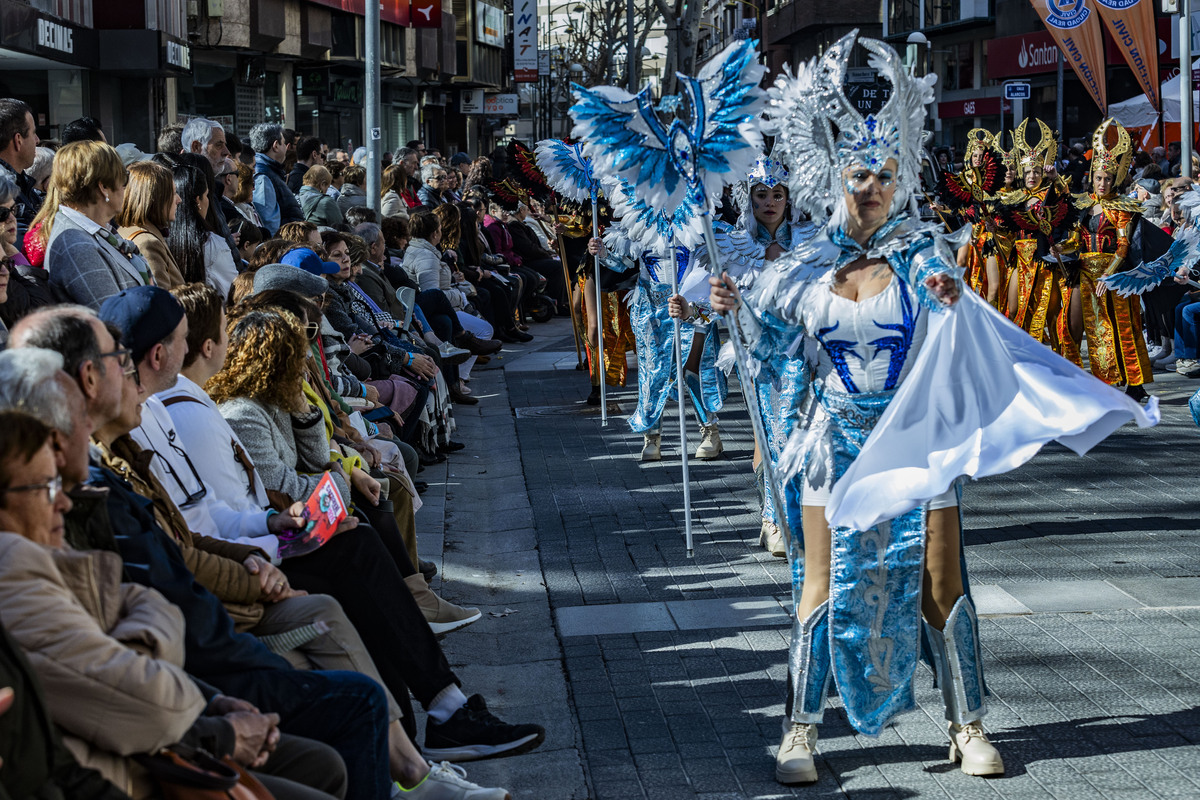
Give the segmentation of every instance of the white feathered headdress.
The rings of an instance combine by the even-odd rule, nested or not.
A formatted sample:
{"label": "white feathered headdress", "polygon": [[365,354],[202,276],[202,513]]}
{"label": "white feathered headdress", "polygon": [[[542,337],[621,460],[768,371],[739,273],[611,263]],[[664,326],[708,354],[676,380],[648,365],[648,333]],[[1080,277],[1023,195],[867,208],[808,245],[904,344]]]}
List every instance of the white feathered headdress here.
{"label": "white feathered headdress", "polygon": [[831,46],[823,55],[799,66],[794,75],[785,67],[769,91],[768,121],[763,131],[776,137],[773,154],[790,165],[789,186],[792,204],[815,219],[826,218],[844,197],[842,174],[847,167],[860,165],[877,172],[889,158],[897,159],[897,189],[891,210],[893,214],[908,204],[920,186],[921,144],[927,104],[933,101],[934,76],[914,77],[891,47],[881,41],[865,38],[857,41],[871,53],[868,63],[893,86],[891,95],[879,113],[863,116],[844,95],[843,88],[850,54],[858,34],[856,29]]}

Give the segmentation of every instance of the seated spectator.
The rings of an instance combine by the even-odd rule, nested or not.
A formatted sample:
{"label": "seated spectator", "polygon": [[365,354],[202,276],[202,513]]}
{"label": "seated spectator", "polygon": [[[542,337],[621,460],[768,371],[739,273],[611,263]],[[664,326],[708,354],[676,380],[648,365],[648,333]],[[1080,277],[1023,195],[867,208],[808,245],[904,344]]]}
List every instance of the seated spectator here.
{"label": "seated spectator", "polygon": [[99,121],[91,117],[86,116],[68,122],[62,129],[60,140],[63,146],[79,141],[89,141],[107,143],[107,139]]}
{"label": "seated spectator", "polygon": [[345,221],[336,201],[325,193],[331,184],[330,172],[323,166],[316,165],[309,168],[303,176],[303,183],[297,198],[300,202],[305,221],[321,227],[338,227]]}
{"label": "seated spectator", "polygon": [[381,185],[381,195],[382,201],[381,210],[382,216],[399,216],[407,218],[409,205],[402,196],[402,192],[408,192],[407,173],[402,165],[394,164],[383,170]]}
{"label": "seated spectator", "polygon": [[[231,618],[217,599],[195,581],[174,541],[158,526],[144,499],[132,492],[127,483],[100,464],[88,468],[88,484],[108,491],[73,494],[74,507],[66,519],[67,539],[75,548],[119,550],[126,578],[155,589],[184,612],[184,665],[188,673],[230,696],[243,699],[265,712],[279,714],[281,731],[327,743],[342,757],[348,771],[347,799],[386,797],[388,782],[386,698],[381,688],[371,679],[352,672],[298,672],[253,637],[235,632]],[[136,391],[135,368],[106,327],[89,310],[67,307],[43,310],[27,317],[13,329],[15,347],[42,346],[64,355],[64,367],[82,391],[91,428],[100,431],[121,414],[126,384]],[[68,451],[68,459],[79,459],[78,447]]]}
{"label": "seated spectator", "polygon": [[489,252],[486,238],[479,229],[477,214],[469,204],[455,206],[447,204],[436,210],[439,217],[457,215],[458,219],[454,227],[458,232],[455,244],[460,270],[484,292],[475,304],[478,311],[491,323],[495,330],[495,338],[503,342],[529,342],[534,336],[517,329],[515,316],[520,290],[515,280],[502,275],[499,270],[500,259]]}
{"label": "seated spectator", "polygon": [[286,224],[279,229],[278,237],[292,243],[316,247],[322,246],[322,237],[317,225],[309,221],[300,221]]}
{"label": "seated spectator", "polygon": [[[176,219],[181,200],[171,170],[150,160],[132,165],[128,170],[129,182],[121,211],[117,218],[119,234],[135,244],[152,271],[157,285],[168,289],[186,282],[164,234]],[[198,251],[197,264],[189,265],[203,274],[202,251]]]}
{"label": "seated spectator", "polygon": [[48,183],[51,176],[55,151],[48,147],[38,146],[36,150],[36,154],[33,163],[25,172],[31,182],[32,195],[37,201],[44,197],[48,187]]}
{"label": "seated spectator", "polygon": [[6,296],[0,298],[0,321],[9,326],[28,313],[53,302],[46,271],[38,267],[33,267],[16,245],[18,222],[15,207],[20,197],[18,189],[5,172],[0,169],[0,245],[3,249],[0,260],[7,274]]}
{"label": "seated spectator", "polygon": [[335,161],[342,164],[344,166],[349,166],[349,154],[343,149],[337,148],[330,151],[329,156],[329,160]]}
{"label": "seated spectator", "polygon": [[215,172],[226,158],[230,157],[231,153],[227,145],[227,135],[222,125],[214,120],[202,118],[193,118],[186,123],[180,135],[181,152],[195,154],[206,158]]}
{"label": "seated spectator", "polygon": [[546,294],[558,304],[559,315],[569,315],[566,281],[562,263],[558,256],[548,249],[548,239],[537,236],[530,224],[538,225],[537,221],[530,219],[529,208],[523,203],[519,203],[515,212],[508,215],[505,222],[513,241],[513,249],[520,256],[522,266],[531,268],[546,279]]}
{"label": "seated spectator", "polygon": [[0,759],[0,764],[9,764],[8,768],[0,771],[0,795],[11,798],[28,797],[59,797],[83,800],[128,800],[128,794],[120,790],[95,770],[81,766],[64,743],[51,717],[41,681],[21,649],[0,624]]}
{"label": "seated spectator", "polygon": [[287,183],[289,189],[295,194],[299,194],[304,183],[304,177],[313,166],[325,166],[325,158],[321,152],[322,140],[318,137],[312,136],[300,137],[295,146],[295,161],[288,176]]}
{"label": "seated spectator", "polygon": [[340,210],[345,214],[352,208],[359,206],[368,207],[365,190],[366,180],[366,169],[360,166],[354,165],[346,168],[343,173],[344,179],[340,195],[336,201]]}
{"label": "seated spectator", "polygon": [[244,219],[237,207],[234,200],[239,188],[237,164],[232,158],[225,158],[216,166],[214,175],[220,202],[219,210],[228,227],[232,227],[234,222]]}
{"label": "seated spectator", "polygon": [[254,175],[253,168],[240,161],[236,164],[237,180],[237,187],[231,198],[237,211],[246,219],[266,232],[266,228],[252,202],[254,187]]}
{"label": "seated spectator", "polygon": [[243,267],[248,264],[256,249],[263,241],[261,228],[260,228],[244,218],[240,218],[231,224],[231,233],[237,241]]}
{"label": "seated spectator", "polygon": [[182,132],[185,125],[181,123],[173,123],[162,128],[158,137],[155,145],[157,152],[161,153],[174,154],[182,152]]}
{"label": "seated spectator", "polygon": [[338,161],[330,160],[325,165],[331,176],[331,183],[325,193],[336,201],[340,195],[340,191],[344,181],[344,172],[346,165]]}
{"label": "seated spectator", "polygon": [[423,185],[418,192],[418,197],[420,204],[431,209],[447,201],[443,192],[443,185],[446,180],[446,170],[438,164],[430,163],[421,167],[421,178]]}
{"label": "seated spectator", "polygon": [[484,156],[480,156],[473,161],[466,175],[464,183],[464,190],[469,190],[477,186],[486,186],[493,177],[491,160]]}
{"label": "seated spectator", "polygon": [[[411,240],[404,259],[404,268],[419,285],[418,303],[431,322],[439,338],[466,349],[475,355],[490,355],[499,351],[503,343],[489,337],[483,340],[466,328],[454,310],[448,294],[452,289],[452,274],[448,265],[443,262],[438,247],[442,235],[440,222],[433,213],[419,212],[410,219]],[[446,317],[449,324],[440,328],[434,317]]]}
{"label": "seated spectator", "polygon": [[289,142],[282,127],[276,123],[259,123],[250,130],[250,144],[255,152],[254,188],[253,203],[268,232],[274,235],[282,224],[303,219],[303,213],[294,195],[287,187],[283,163],[289,152]]}
{"label": "seated spectator", "polygon": [[27,103],[17,99],[5,98],[0,100],[0,171],[5,172],[17,187],[20,195],[18,202],[18,240],[23,241],[40,206],[34,190],[33,181],[25,173],[35,162],[39,141],[32,109]]}
{"label": "seated spectator", "polygon": [[[137,799],[152,794],[144,774],[136,784],[137,771],[128,757],[138,753],[151,753],[181,740],[206,707],[205,698],[183,668],[183,618],[179,611],[156,592],[122,581],[120,559],[93,553],[74,553],[63,549],[64,514],[71,508],[50,442],[52,431],[44,423],[22,412],[0,410],[0,564],[0,620],[29,657],[47,685],[52,719],[64,732],[71,751]],[[128,647],[123,641],[141,641],[143,648]]]}
{"label": "seated spectator", "polygon": [[125,168],[115,150],[104,143],[84,141],[62,147],[55,156],[53,183],[58,206],[43,208],[35,222],[41,226],[46,242],[45,266],[56,298],[97,309],[104,300],[126,288],[152,282],[151,269],[133,244],[119,237],[111,228],[112,221],[122,209],[127,180]]}

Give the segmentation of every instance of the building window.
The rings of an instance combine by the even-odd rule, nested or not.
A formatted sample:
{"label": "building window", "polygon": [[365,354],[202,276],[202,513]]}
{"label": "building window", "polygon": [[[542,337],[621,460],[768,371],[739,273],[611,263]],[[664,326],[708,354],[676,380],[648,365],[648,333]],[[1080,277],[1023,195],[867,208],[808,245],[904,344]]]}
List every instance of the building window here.
{"label": "building window", "polygon": [[943,79],[943,85],[946,90],[967,89],[974,88],[974,67],[973,44],[969,42],[955,45],[950,45],[947,49]]}

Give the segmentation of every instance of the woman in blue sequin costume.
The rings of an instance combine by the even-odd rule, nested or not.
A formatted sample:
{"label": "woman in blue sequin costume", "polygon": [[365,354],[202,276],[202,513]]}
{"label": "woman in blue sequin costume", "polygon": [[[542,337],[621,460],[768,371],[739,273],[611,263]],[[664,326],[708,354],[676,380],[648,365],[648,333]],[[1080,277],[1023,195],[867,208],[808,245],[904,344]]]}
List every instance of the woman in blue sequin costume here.
{"label": "woman in blue sequin costume", "polygon": [[[829,219],[818,236],[767,265],[743,294],[728,274],[712,281],[711,306],[718,313],[737,313],[756,367],[774,379],[782,353],[804,361],[799,418],[779,459],[779,481],[801,476],[805,572],[789,657],[788,723],[776,761],[776,778],[785,784],[817,780],[813,753],[830,683],[835,683],[852,726],[866,735],[876,736],[897,714],[912,709],[915,667],[923,653],[941,687],[951,744],[950,755],[968,775],[1002,775],[1004,763],[980,726],[986,707],[978,623],[967,585],[958,503],[960,477],[997,474],[1019,466],[1053,438],[1082,453],[1126,420],[1156,423],[1157,408],[1143,409],[1047,349],[1030,347],[1026,336],[963,285],[951,248],[935,226],[922,223],[910,210],[918,184],[924,105],[932,100],[932,76],[913,78],[886,44],[865,38],[859,43],[872,54],[871,63],[894,87],[880,113],[862,118],[841,92],[855,31],[792,75],[780,76],[771,92],[776,154],[792,165],[791,200],[807,213]],[[1014,362],[1013,374],[994,375],[1003,361]]]}
{"label": "woman in blue sequin costume", "polygon": [[726,377],[716,366],[720,343],[717,327],[707,310],[704,281],[687,279],[692,274],[704,275],[704,267],[694,259],[695,252],[683,247],[676,247],[674,265],[669,250],[661,255],[640,249],[621,231],[619,223],[613,225],[601,241],[593,239],[589,244],[589,253],[601,253],[603,266],[618,272],[626,271],[636,264],[640,269],[636,286],[628,298],[631,324],[637,346],[638,406],[629,421],[631,429],[644,435],[641,461],[661,461],[661,420],[668,401],[674,398],[677,373],[674,358],[674,325],[669,315],[668,302],[672,289],[670,269],[679,269],[679,284],[692,283],[698,308],[694,317],[681,323],[681,348],[688,394],[700,425],[701,439],[694,454],[696,458],[708,460],[718,457],[723,449],[719,435],[717,414],[723,406],[727,391]]}

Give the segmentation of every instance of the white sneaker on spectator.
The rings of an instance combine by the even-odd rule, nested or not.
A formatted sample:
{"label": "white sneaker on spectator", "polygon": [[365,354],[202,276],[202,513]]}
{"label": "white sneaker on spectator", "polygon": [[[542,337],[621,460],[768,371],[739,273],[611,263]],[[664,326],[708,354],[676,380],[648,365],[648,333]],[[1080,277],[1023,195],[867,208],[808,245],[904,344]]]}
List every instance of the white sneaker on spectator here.
{"label": "white sneaker on spectator", "polygon": [[1170,353],[1163,345],[1155,344],[1148,347],[1147,352],[1148,356],[1151,361],[1155,361]]}
{"label": "white sneaker on spectator", "polygon": [[411,789],[405,790],[397,784],[393,784],[392,800],[407,798],[411,800],[511,800],[510,792],[502,788],[485,788],[466,780],[466,771],[461,767],[444,762],[431,764],[430,772],[422,782]]}
{"label": "white sneaker on spectator", "polygon": [[1195,369],[1198,363],[1196,359],[1191,359],[1181,358],[1176,360],[1175,371],[1178,373],[1183,374],[1189,370]]}

